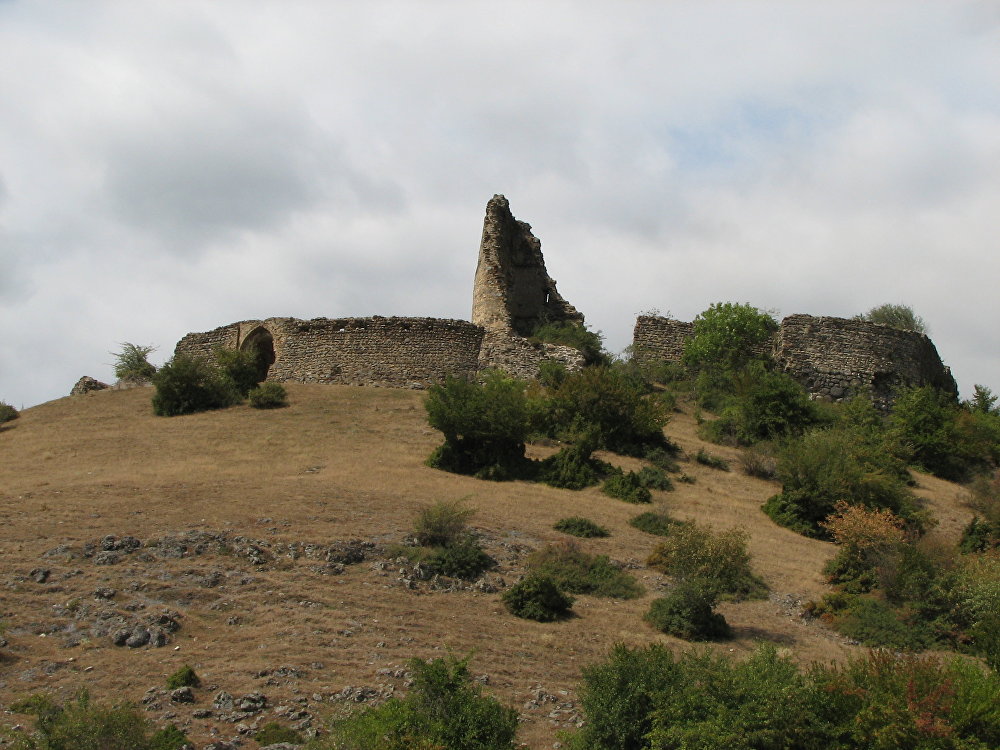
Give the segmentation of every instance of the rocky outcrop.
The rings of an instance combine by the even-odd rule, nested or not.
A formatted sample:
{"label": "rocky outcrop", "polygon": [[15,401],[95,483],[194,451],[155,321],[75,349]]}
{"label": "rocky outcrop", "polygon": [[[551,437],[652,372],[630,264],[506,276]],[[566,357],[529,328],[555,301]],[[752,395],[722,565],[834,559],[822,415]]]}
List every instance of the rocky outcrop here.
{"label": "rocky outcrop", "polygon": [[70,394],[72,396],[77,396],[96,391],[108,389],[110,386],[89,376],[82,376],[72,388]]}

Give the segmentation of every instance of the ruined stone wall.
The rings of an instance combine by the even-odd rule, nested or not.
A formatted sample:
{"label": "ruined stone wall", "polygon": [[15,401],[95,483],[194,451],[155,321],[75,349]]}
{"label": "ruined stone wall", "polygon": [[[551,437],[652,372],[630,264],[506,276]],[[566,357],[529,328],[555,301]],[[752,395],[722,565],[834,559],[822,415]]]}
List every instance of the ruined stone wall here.
{"label": "ruined stone wall", "polygon": [[531,341],[522,337],[510,336],[500,332],[487,331],[483,339],[479,360],[480,369],[499,368],[516,377],[523,379],[535,379],[538,375],[540,366],[543,361],[552,361],[562,364],[571,372],[582,369],[586,361],[579,350],[569,347]]}
{"label": "ruined stone wall", "polygon": [[530,336],[540,323],[568,321],[583,323],[584,317],[558,293],[555,281],[548,275],[542,254],[540,241],[532,234],[530,225],[514,218],[504,195],[495,195],[487,204],[473,293],[472,322],[492,331],[501,331],[520,336]]}
{"label": "ruined stone wall", "polygon": [[484,330],[465,321],[424,318],[376,318],[314,319],[272,318],[259,321],[244,321],[203,333],[188,334],[177,345],[175,353],[183,352],[200,356],[210,356],[215,347],[239,348],[247,338],[263,327],[272,336],[275,359],[268,373],[268,380],[402,387],[422,387],[442,381],[446,376],[470,377],[477,371]]}
{"label": "ruined stone wall", "polygon": [[685,341],[693,335],[693,323],[680,321],[657,316],[639,316],[634,327],[633,338],[633,356],[640,362],[663,360],[680,363]]}
{"label": "ruined stone wall", "polygon": [[[861,320],[793,314],[782,321],[774,340],[774,357],[778,365],[804,386],[814,397],[838,401],[869,391],[879,406],[888,407],[898,387],[932,385],[957,395],[957,387],[948,368],[943,365],[935,347],[927,336]],[[641,363],[660,360],[680,362],[685,341],[693,334],[693,324],[654,316],[641,316],[636,323],[633,342],[634,354]]]}
{"label": "ruined stone wall", "polygon": [[927,336],[861,320],[803,315],[792,315],[782,321],[776,348],[776,359],[788,373],[815,395],[836,400],[851,397],[862,391],[869,391],[882,407],[890,404],[895,390],[902,386],[932,385],[957,395],[957,387],[951,373],[943,364],[934,345]]}

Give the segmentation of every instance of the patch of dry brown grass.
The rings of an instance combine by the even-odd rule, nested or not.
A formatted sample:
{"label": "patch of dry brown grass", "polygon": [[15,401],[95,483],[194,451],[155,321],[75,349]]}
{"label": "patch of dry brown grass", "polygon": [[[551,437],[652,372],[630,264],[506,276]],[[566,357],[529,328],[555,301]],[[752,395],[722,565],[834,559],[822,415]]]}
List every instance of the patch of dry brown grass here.
{"label": "patch of dry brown grass", "polygon": [[[688,645],[650,630],[641,619],[664,579],[643,562],[658,540],[627,525],[642,508],[609,499],[596,488],[575,492],[522,482],[491,483],[432,470],[422,463],[440,439],[426,424],[421,392],[288,384],[290,407],[272,412],[240,408],[165,419],[152,415],[149,390],[103,391],[29,408],[0,435],[0,614],[9,644],[0,663],[0,704],[42,689],[67,697],[85,684],[98,699],[139,698],[186,663],[203,678],[195,708],[208,708],[217,689],[239,694],[262,689],[274,705],[302,697],[317,716],[334,709],[328,697],[348,685],[381,685],[395,682],[379,670],[400,668],[410,657],[473,652],[472,669],[490,675],[488,690],[521,711],[537,686],[573,702],[582,666],[602,659],[614,643]],[[59,544],[78,546],[111,533],[150,539],[191,529],[276,542],[328,543],[353,537],[394,544],[406,536],[418,511],[433,501],[462,499],[477,513],[469,523],[485,535],[487,550],[502,561],[498,574],[509,584],[517,580],[526,551],[562,537],[551,526],[564,515],[582,515],[613,531],[611,537],[579,541],[585,551],[632,564],[648,595],[630,602],[579,596],[573,619],[551,625],[508,616],[497,593],[413,591],[400,584],[397,568],[364,562],[336,575],[321,575],[307,558],[281,557],[261,569],[238,557],[208,555],[142,563],[129,556],[117,565],[95,566],[91,560],[41,557]],[[772,600],[721,605],[737,637],[714,647],[743,654],[765,639],[789,647],[802,661],[839,658],[850,648],[819,625],[802,623],[788,602],[819,597],[826,589],[819,572],[834,548],[775,526],[758,508],[777,485],[685,461],[683,467],[696,481],[653,496],[674,518],[707,521],[719,528],[741,526],[748,531],[755,567],[775,592]],[[115,606],[174,609],[182,614],[182,628],[166,648],[132,650],[114,647],[107,638],[82,638],[78,645],[63,647],[72,618],[60,606],[92,604],[98,587],[116,588]],[[956,501],[956,486],[921,476],[919,493],[942,521],[936,533],[954,538],[971,514]],[[531,747],[551,746],[556,728],[547,717],[551,704],[523,710],[521,737]],[[194,740],[207,741],[213,729],[227,737],[234,729],[212,717],[195,720],[169,704],[150,717],[177,710]],[[688,455],[703,447],[691,416],[677,413],[666,430]],[[300,677],[254,676],[283,665],[300,669]],[[735,463],[738,451],[713,445],[710,450]],[[31,569],[51,569],[47,583],[30,580]],[[197,583],[215,571],[223,577],[216,587]],[[633,459],[612,459],[629,470],[640,467]],[[531,447],[533,456],[549,454],[553,448]]]}

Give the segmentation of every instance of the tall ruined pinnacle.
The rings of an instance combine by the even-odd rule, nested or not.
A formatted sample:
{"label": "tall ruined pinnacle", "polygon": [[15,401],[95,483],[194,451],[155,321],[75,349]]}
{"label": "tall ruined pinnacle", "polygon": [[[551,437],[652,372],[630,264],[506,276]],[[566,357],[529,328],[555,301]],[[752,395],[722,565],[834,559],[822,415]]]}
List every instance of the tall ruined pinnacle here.
{"label": "tall ruined pinnacle", "polygon": [[584,317],[558,293],[555,282],[546,272],[540,241],[532,234],[530,225],[514,218],[504,195],[495,195],[487,204],[473,294],[472,322],[492,331],[529,337],[539,325],[548,322],[572,321],[582,324]]}

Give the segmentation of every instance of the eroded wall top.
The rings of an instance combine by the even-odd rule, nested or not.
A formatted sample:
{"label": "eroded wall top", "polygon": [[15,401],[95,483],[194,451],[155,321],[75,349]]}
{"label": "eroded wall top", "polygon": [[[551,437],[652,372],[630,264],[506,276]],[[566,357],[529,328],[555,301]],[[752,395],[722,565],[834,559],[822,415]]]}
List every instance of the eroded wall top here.
{"label": "eroded wall top", "polygon": [[504,195],[495,195],[487,205],[473,293],[472,323],[493,331],[529,337],[541,323],[569,321],[583,323],[584,317],[558,293],[555,282],[546,272],[540,241],[532,234],[530,225],[514,218]]}

